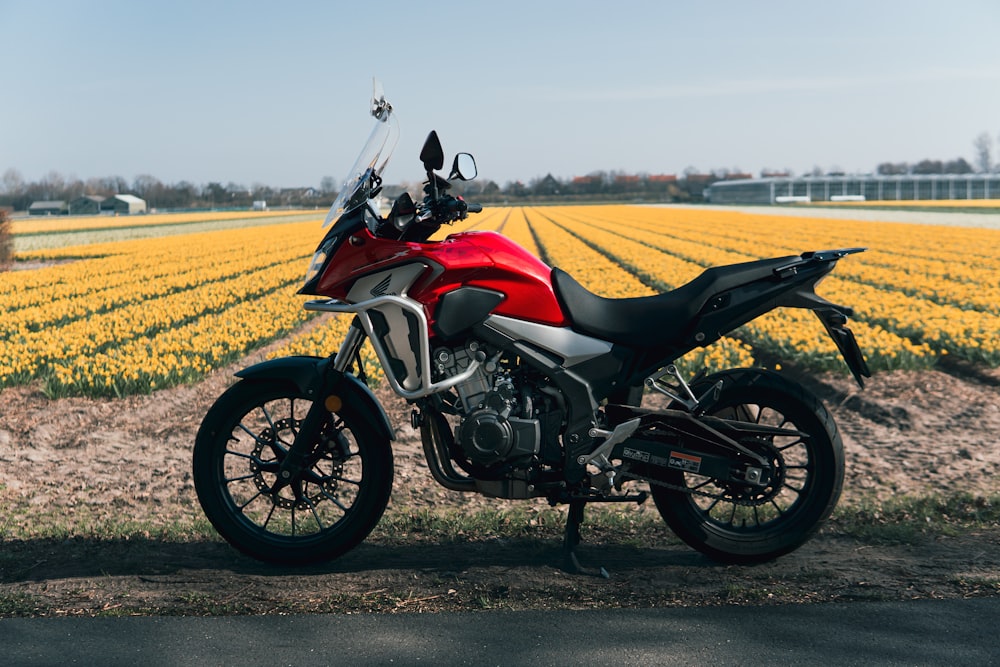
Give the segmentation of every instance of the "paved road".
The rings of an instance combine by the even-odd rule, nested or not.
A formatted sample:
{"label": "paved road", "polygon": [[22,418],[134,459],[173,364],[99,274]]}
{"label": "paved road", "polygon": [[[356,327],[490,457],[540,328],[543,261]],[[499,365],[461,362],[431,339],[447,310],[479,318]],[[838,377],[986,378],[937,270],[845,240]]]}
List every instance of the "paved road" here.
{"label": "paved road", "polygon": [[1000,665],[1000,645],[995,624],[1000,615],[1000,597],[988,599],[712,608],[543,612],[539,611],[380,615],[330,615],[193,618],[182,617],[17,619],[0,619],[0,643],[3,665],[215,665],[572,665],[591,664],[630,665],[895,665],[974,666]]}

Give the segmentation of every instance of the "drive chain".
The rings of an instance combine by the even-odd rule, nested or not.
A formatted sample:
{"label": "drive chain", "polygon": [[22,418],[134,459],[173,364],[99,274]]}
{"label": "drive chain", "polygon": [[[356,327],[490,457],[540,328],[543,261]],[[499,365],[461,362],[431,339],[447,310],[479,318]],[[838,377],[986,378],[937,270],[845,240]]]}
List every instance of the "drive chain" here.
{"label": "drive chain", "polygon": [[692,495],[710,498],[716,500],[720,500],[741,506],[754,506],[760,503],[749,500],[730,497],[723,494],[715,494],[695,489],[685,486],[672,484],[630,472],[622,472],[621,474],[626,478],[645,482],[649,484]]}

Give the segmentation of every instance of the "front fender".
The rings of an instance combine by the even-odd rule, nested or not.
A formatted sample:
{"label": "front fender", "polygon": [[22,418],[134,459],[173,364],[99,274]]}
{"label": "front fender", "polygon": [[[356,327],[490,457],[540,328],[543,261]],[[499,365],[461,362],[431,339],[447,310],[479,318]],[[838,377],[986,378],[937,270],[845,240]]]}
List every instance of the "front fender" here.
{"label": "front fender", "polygon": [[261,379],[286,381],[310,397],[338,396],[346,408],[356,411],[363,419],[376,427],[381,435],[391,440],[395,439],[394,431],[385,411],[367,385],[351,374],[343,373],[332,368],[331,357],[289,356],[265,361],[243,369],[235,374],[239,378],[247,380]]}

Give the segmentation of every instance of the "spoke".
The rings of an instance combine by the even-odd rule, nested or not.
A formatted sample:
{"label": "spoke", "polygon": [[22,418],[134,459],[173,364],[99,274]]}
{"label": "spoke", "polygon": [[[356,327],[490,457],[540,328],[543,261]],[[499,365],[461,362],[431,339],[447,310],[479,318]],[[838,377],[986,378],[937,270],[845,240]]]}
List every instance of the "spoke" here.
{"label": "spoke", "polygon": [[268,409],[266,403],[262,403],[259,407],[271,429],[273,432],[277,433],[277,429]]}
{"label": "spoke", "polygon": [[254,472],[249,474],[231,478],[225,478],[223,483],[228,484],[234,482],[241,481],[254,478],[256,476]]}
{"label": "spoke", "polygon": [[346,514],[349,510],[349,508],[342,504],[338,498],[332,495],[324,489],[322,489],[321,492],[324,497],[328,499],[336,505]]}
{"label": "spoke", "polygon": [[305,498],[304,500],[310,509],[313,516],[318,526],[318,529],[321,533],[325,528],[321,519],[317,511],[315,504],[309,498]]}
{"label": "spoke", "polygon": [[327,478],[351,484],[360,487],[362,483],[362,480],[356,480],[344,477],[337,474],[330,474]]}
{"label": "spoke", "polygon": [[272,500],[272,506],[267,515],[261,527],[266,529],[270,521],[274,514],[274,512],[277,506]]}
{"label": "spoke", "polygon": [[778,512],[779,516],[783,516],[785,514],[785,510],[780,507],[773,498],[772,498],[770,502]]}
{"label": "spoke", "polygon": [[788,444],[783,446],[779,446],[775,445],[775,448],[782,452],[796,445],[805,444],[805,440],[803,438],[799,438],[799,439],[792,442]]}
{"label": "spoke", "polygon": [[734,502],[732,508],[728,522],[729,525],[735,525],[734,521],[736,516],[737,506]]}
{"label": "spoke", "polygon": [[336,473],[326,474],[314,468],[303,473],[303,480],[320,486],[329,481],[334,480],[360,487],[363,480],[355,480],[343,477]]}
{"label": "spoke", "polygon": [[241,421],[238,425],[238,427],[250,436],[254,441],[263,446],[271,446],[271,443],[259,437],[259,435],[255,434],[248,429]]}
{"label": "spoke", "polygon": [[[280,432],[273,419],[265,403],[259,406],[267,421],[270,427],[271,431],[274,435],[274,439],[276,443],[281,443],[286,448],[291,445],[285,441],[280,435]],[[294,414],[290,416],[290,421],[294,422]]]}
{"label": "spoke", "polygon": [[237,507],[241,512],[254,501],[258,498],[262,496],[262,491],[258,490],[256,494],[255,494],[248,500],[243,504]]}
{"label": "spoke", "polygon": [[254,455],[230,450],[226,450],[226,453],[237,457],[247,459],[258,465],[263,472],[275,472],[278,470],[279,462],[277,459],[264,460]]}
{"label": "spoke", "polygon": [[698,490],[712,483],[713,482],[712,478],[705,478],[704,481],[694,486],[689,488],[693,490]]}

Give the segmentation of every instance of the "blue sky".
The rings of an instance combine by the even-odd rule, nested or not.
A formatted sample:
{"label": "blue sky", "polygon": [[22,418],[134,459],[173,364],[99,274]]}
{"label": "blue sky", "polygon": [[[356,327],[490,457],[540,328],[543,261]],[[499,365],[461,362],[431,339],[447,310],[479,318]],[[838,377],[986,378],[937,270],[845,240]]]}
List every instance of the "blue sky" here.
{"label": "blue sky", "polygon": [[973,140],[985,130],[996,141],[1000,131],[1000,3],[995,0],[788,2],[579,1],[429,2],[284,2],[0,0],[0,174],[13,167],[29,182],[53,171],[80,178],[150,174],[165,182],[264,184],[279,187],[318,185],[325,175],[341,180],[368,134],[371,79],[378,76],[401,121],[402,137],[385,176],[392,182],[421,178],[417,152],[428,131],[436,128],[448,153],[465,150],[476,154],[481,176],[501,183],[553,174],[563,179],[597,170],[660,173],[727,168],[757,173],[762,169],[871,171],[881,161],[974,158]]}

